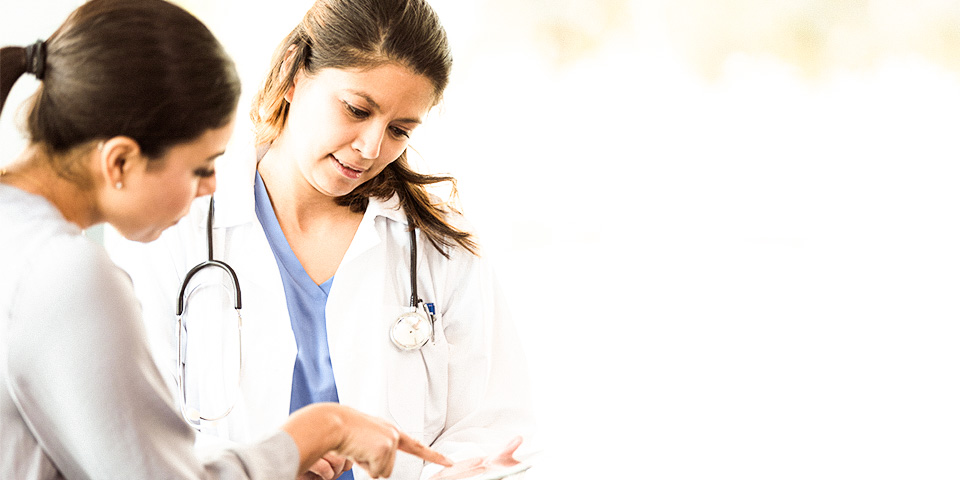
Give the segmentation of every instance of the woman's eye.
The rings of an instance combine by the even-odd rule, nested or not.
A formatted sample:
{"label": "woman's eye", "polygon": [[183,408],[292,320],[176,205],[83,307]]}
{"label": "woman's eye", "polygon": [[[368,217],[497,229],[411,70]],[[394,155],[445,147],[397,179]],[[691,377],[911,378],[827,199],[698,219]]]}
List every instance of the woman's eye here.
{"label": "woman's eye", "polygon": [[207,178],[211,177],[215,175],[215,170],[211,168],[201,168],[194,171],[194,174],[198,177],[203,178]]}
{"label": "woman's eye", "polygon": [[369,116],[369,112],[365,111],[354,106],[346,102],[343,103],[345,107],[351,115],[359,119],[364,119]]}
{"label": "woman's eye", "polygon": [[394,135],[398,137],[406,138],[410,138],[410,134],[412,133],[408,131],[398,127],[390,127]]}

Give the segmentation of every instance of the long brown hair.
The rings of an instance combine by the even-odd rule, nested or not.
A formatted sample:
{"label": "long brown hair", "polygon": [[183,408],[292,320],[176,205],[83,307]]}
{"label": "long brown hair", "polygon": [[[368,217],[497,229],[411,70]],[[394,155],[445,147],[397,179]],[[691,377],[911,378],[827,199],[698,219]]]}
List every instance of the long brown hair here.
{"label": "long brown hair", "polygon": [[[391,62],[398,63],[429,79],[434,87],[435,98],[438,103],[448,83],[452,66],[452,57],[446,34],[434,10],[423,0],[317,0],[296,28],[283,40],[275,51],[267,78],[255,98],[251,112],[258,144],[268,144],[279,136],[285,125],[289,108],[284,96],[290,88],[297,73],[302,68],[309,76],[325,68],[368,68]],[[442,254],[449,257],[448,248],[458,244],[476,255],[477,247],[470,234],[451,225],[446,216],[454,208],[447,203],[434,201],[426,186],[449,181],[456,193],[455,178],[448,176],[425,175],[412,170],[405,151],[376,177],[366,182],[349,194],[337,199],[339,206],[349,206],[354,212],[364,212],[371,197],[387,199],[396,194],[414,227],[418,227]],[[294,51],[285,65],[285,59],[292,46]]]}
{"label": "long brown hair", "polygon": [[[159,159],[169,147],[196,138],[206,131],[227,125],[235,113],[240,93],[240,82],[233,62],[213,35],[200,21],[181,8],[162,0],[91,0],[73,11],[64,22],[42,45],[45,54],[19,47],[4,47],[0,52],[0,97],[4,102],[15,81],[27,71],[36,74],[36,65],[27,65],[28,56],[40,66],[41,85],[31,99],[26,124],[29,140],[55,154],[61,154],[89,141],[123,135],[135,139],[144,155],[151,160]],[[83,166],[69,163],[69,156],[51,155],[57,173],[82,185],[86,182]]]}

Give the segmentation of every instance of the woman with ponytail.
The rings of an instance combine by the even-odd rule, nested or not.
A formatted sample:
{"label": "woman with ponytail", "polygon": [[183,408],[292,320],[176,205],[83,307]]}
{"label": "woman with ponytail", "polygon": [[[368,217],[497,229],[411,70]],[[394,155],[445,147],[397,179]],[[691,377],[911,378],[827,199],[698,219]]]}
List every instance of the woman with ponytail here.
{"label": "woman with ponytail", "polygon": [[195,433],[180,412],[151,353],[131,280],[110,261],[102,247],[84,238],[81,230],[106,221],[129,240],[151,241],[186,214],[194,198],[214,193],[214,164],[231,135],[240,87],[234,65],[212,34],[185,10],[160,0],[92,0],[75,10],[52,36],[28,46],[0,48],[0,109],[17,78],[30,73],[42,81],[30,103],[26,123],[29,145],[23,153],[0,172],[0,296],[0,479],[116,478],[185,479],[214,478],[294,479],[326,455],[336,454],[364,467],[372,477],[390,476],[398,448],[449,466],[450,462],[391,425],[350,408],[330,403],[306,405],[253,441],[200,458],[194,453]]}
{"label": "woman with ponytail", "polygon": [[[174,379],[183,350],[196,375],[187,379],[185,397],[202,412],[232,411],[219,421],[196,421],[200,432],[234,441],[246,441],[281,423],[291,411],[309,402],[336,401],[386,419],[452,459],[466,461],[495,453],[516,437],[531,433],[525,365],[518,338],[487,260],[462,215],[426,190],[428,186],[454,179],[415,172],[406,159],[410,137],[441,98],[450,78],[452,58],[446,34],[434,10],[423,0],[318,0],[278,47],[251,111],[256,140],[243,160],[231,160],[230,165],[246,165],[209,200],[196,201],[188,217],[150,246],[107,241],[113,258],[132,275],[163,363]],[[220,277],[183,284],[192,309],[206,301],[213,304],[200,325],[186,319],[187,343],[179,347],[176,294],[191,268],[209,258],[208,241],[214,257],[235,269],[242,294],[242,373],[237,396],[234,366],[225,366],[224,342],[234,342],[236,321],[216,336],[201,336],[223,312],[233,312],[232,293],[218,296]],[[431,316],[432,329],[421,345],[402,345],[391,339],[400,317],[415,310]],[[312,469],[318,478],[368,478],[340,458],[331,455]],[[393,479],[427,479],[441,470],[412,457],[398,458]],[[412,247],[416,248],[416,265],[411,265]]]}

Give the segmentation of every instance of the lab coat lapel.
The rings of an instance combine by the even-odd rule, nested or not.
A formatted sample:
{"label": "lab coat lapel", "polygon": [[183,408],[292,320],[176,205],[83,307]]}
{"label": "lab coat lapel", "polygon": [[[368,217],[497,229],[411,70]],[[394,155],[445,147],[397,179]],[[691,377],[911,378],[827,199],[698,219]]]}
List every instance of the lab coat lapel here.
{"label": "lab coat lapel", "polygon": [[[213,232],[215,257],[222,258],[236,270],[243,292],[252,292],[244,297],[244,337],[257,339],[252,342],[244,342],[244,369],[254,369],[275,372],[269,384],[248,384],[251,378],[264,381],[261,375],[244,376],[243,390],[247,393],[246,404],[240,407],[248,410],[248,422],[251,432],[260,432],[280,424],[286,418],[289,408],[289,382],[297,352],[296,342],[287,316],[275,314],[286,311],[286,301],[279,269],[268,241],[256,215],[254,185],[257,161],[265,151],[248,145],[244,155],[230,159],[223,165],[218,165],[218,188],[214,195],[215,205]],[[276,394],[268,395],[250,393],[264,391],[285,392],[285,395]],[[237,428],[245,427],[241,421]]]}
{"label": "lab coat lapel", "polygon": [[[384,407],[380,402],[386,395],[390,349],[383,348],[390,322],[402,311],[402,299],[396,299],[393,283],[384,281],[386,273],[392,243],[389,236],[390,229],[405,228],[405,217],[396,200],[384,202],[371,199],[357,232],[335,275],[327,306],[327,328],[331,359],[341,402],[370,413],[382,412]],[[364,321],[363,328],[349,322]],[[370,346],[358,351],[357,345]],[[404,222],[400,226],[394,222]]]}
{"label": "lab coat lapel", "polygon": [[394,196],[386,202],[371,198],[360,225],[340,265],[341,269],[347,265],[365,252],[375,247],[384,241],[382,227],[378,228],[376,223],[378,217],[384,217],[406,225],[407,221],[404,212],[400,207],[398,197]]}

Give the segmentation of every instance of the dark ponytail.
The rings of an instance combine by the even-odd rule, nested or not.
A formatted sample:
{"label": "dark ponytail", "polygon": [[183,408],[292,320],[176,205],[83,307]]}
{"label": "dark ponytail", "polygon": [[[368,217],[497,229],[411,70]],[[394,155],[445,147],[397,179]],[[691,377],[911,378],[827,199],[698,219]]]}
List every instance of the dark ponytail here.
{"label": "dark ponytail", "polygon": [[1,113],[8,95],[17,79],[26,72],[26,50],[22,47],[4,47],[0,49],[0,111]]}
{"label": "dark ponytail", "polygon": [[338,205],[345,206],[358,213],[364,212],[369,203],[369,197],[385,200],[396,194],[406,214],[415,226],[420,228],[426,237],[441,254],[448,258],[450,248],[459,245],[474,254],[478,253],[477,245],[470,234],[451,225],[446,218],[447,210],[455,210],[450,205],[439,205],[432,198],[424,186],[447,182],[452,186],[452,195],[456,197],[456,181],[454,177],[419,174],[411,168],[404,152],[399,158],[392,162],[376,177],[366,182],[349,194],[336,199]]}
{"label": "dark ponytail", "polygon": [[[182,8],[162,0],[91,0],[73,11],[61,26],[46,41],[27,48],[3,47],[0,60],[3,101],[16,80],[26,71],[41,77],[41,85],[31,99],[26,124],[30,142],[38,144],[56,156],[86,142],[123,135],[137,141],[143,154],[150,159],[160,158],[169,147],[194,139],[208,130],[224,126],[233,118],[240,93],[240,82],[233,62],[213,35],[201,22]],[[76,178],[82,169],[69,165],[54,165],[67,178]]]}

